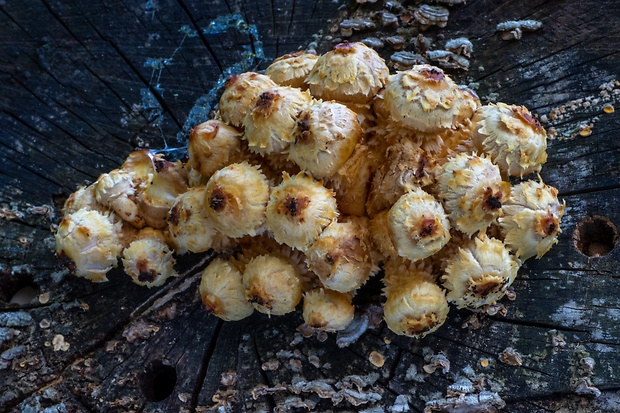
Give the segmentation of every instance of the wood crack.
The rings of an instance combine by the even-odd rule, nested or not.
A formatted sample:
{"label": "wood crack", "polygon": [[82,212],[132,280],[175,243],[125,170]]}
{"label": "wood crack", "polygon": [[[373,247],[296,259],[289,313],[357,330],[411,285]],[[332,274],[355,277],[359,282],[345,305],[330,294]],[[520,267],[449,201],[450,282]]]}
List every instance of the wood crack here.
{"label": "wood crack", "polygon": [[183,0],[177,0],[177,2],[182,9],[196,31],[203,44],[207,50],[213,60],[216,64],[220,72],[220,74],[224,72],[224,69],[218,59],[216,54],[210,45],[205,36],[203,30],[200,29],[187,6],[184,4]]}

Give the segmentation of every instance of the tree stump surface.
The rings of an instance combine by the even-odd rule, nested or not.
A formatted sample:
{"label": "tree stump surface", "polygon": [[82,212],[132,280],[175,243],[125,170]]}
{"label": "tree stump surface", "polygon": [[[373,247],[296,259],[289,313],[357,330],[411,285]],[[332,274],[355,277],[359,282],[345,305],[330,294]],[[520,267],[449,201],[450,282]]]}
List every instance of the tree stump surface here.
{"label": "tree stump surface", "polygon": [[[609,107],[620,109],[620,86],[615,83],[620,68],[620,3],[614,0],[548,1],[471,0],[450,6],[448,26],[420,31],[438,50],[451,38],[468,37],[474,45],[469,70],[447,70],[457,82],[476,89],[483,102],[496,101],[524,105],[539,116],[550,135],[542,179],[559,190],[567,205],[559,243],[539,260],[528,260],[513,285],[517,299],[502,301],[508,314],[482,315],[452,309],[446,325],[419,341],[394,335],[384,325],[369,329],[349,347],[339,348],[336,336],[302,338],[295,328],[303,322],[300,313],[270,318],[258,313],[241,322],[223,322],[203,311],[197,291],[201,271],[213,256],[208,253],[179,258],[180,277],[152,290],[134,285],[119,269],[112,272],[107,283],[93,284],[57,269],[51,226],[59,221],[59,209],[69,192],[118,166],[136,146],[157,149],[181,147],[189,129],[207,118],[228,75],[264,67],[280,55],[312,45],[320,54],[342,39],[374,41],[388,61],[404,37],[403,51],[411,51],[419,29],[403,23],[420,2],[345,3],[331,0],[289,1],[186,0],[126,1],[37,0],[25,2],[0,1],[0,411],[156,412],[199,411],[341,411],[396,412],[405,400],[411,411],[453,411],[469,403],[472,411],[620,411],[620,249],[612,229],[620,223],[620,116]],[[495,27],[499,22],[538,19],[544,26],[515,40],[502,40]],[[16,291],[28,294],[32,295],[22,304],[9,304]],[[518,352],[522,364],[502,362],[501,354],[510,355]],[[352,35],[338,26],[343,20],[354,27]],[[400,28],[395,26],[385,12],[397,16]]]}

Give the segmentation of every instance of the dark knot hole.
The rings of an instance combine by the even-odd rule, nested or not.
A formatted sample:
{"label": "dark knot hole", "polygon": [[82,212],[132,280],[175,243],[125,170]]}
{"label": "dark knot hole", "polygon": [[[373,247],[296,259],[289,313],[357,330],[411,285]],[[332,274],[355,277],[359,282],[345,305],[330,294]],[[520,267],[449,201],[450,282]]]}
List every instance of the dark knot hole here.
{"label": "dark knot hole", "polygon": [[611,252],[617,243],[619,236],[618,229],[614,223],[608,218],[601,215],[595,214],[584,219],[577,224],[573,234],[573,239],[576,249],[583,254],[590,257],[600,257],[606,255]]}
{"label": "dark knot hole", "polygon": [[160,360],[153,360],[146,365],[139,379],[139,384],[140,390],[145,398],[149,401],[154,402],[159,402],[165,399],[172,394],[177,381],[177,375],[175,367],[165,363]]}

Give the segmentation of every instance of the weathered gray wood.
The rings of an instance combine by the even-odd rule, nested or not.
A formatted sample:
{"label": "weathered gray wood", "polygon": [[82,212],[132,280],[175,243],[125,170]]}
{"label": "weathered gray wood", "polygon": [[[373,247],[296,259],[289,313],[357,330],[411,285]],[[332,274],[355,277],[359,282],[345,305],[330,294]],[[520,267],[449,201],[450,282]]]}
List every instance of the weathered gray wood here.
{"label": "weathered gray wood", "polygon": [[[615,1],[509,1],[473,0],[451,7],[448,26],[422,31],[440,49],[447,39],[466,35],[474,45],[469,72],[450,71],[457,82],[475,87],[482,98],[525,105],[548,120],[543,126],[559,132],[549,143],[549,159],[541,175],[545,182],[558,188],[567,204],[560,241],[543,259],[527,261],[514,285],[517,300],[504,302],[509,314],[479,317],[479,329],[462,328],[472,313],[453,310],[447,323],[436,333],[418,341],[395,336],[385,326],[367,331],[354,345],[340,350],[334,338],[297,340],[300,314],[270,318],[257,314],[241,322],[223,323],[203,312],[196,291],[199,273],[210,256],[206,254],[181,260],[182,277],[152,291],[134,285],[117,271],[108,283],[95,285],[57,271],[50,225],[57,221],[58,202],[81,183],[115,167],[136,146],[164,147],[163,135],[171,146],[179,145],[177,133],[203,119],[216,97],[217,81],[241,60],[244,49],[256,55],[234,70],[263,67],[276,56],[309,44],[313,34],[325,28],[317,46],[322,53],[343,35],[330,29],[342,18],[371,18],[379,10],[404,15],[420,2],[409,2],[389,9],[381,1],[337,10],[341,4],[325,0],[305,2],[202,1],[92,2],[42,0],[22,3],[6,2],[0,5],[0,204],[0,411],[63,407],[69,411],[204,411],[218,403],[238,412],[284,409],[293,397],[318,411],[356,411],[374,406],[388,412],[399,395],[408,395],[411,411],[423,411],[431,399],[445,402],[448,388],[464,376],[505,400],[505,411],[618,411],[620,381],[620,326],[620,248],[601,258],[588,258],[576,250],[571,236],[579,220],[599,213],[620,226],[620,116],[601,111],[605,103],[620,108],[619,94],[603,102],[600,86],[618,76],[620,41],[620,4]],[[296,395],[291,386],[300,376],[308,381],[333,380],[325,385],[335,394],[349,375],[367,376],[378,373],[362,393],[383,397],[355,408],[345,400],[334,406],[331,398],[321,398],[311,388]],[[159,402],[146,400],[161,367],[143,373],[153,360],[175,368],[177,380],[170,396]],[[541,30],[525,33],[520,40],[503,41],[495,31],[498,22],[532,18],[544,22]],[[403,50],[414,50],[409,40],[417,35],[418,28],[381,27],[375,19],[376,29],[354,33],[349,40],[402,35],[408,38]],[[37,288],[37,298],[20,308],[6,302],[16,288],[29,284]],[[256,36],[252,30],[209,30],[211,21],[237,23],[236,13],[256,28]],[[422,367],[440,352],[450,361],[450,371],[426,373]],[[575,388],[585,378],[603,393],[598,399],[576,397]],[[501,363],[498,354],[511,347],[522,355],[521,367]],[[383,354],[385,365],[376,368],[368,359],[373,351]],[[274,390],[254,400],[251,392],[262,385]],[[567,105],[563,118],[551,119],[552,109]],[[578,135],[580,125],[593,123],[591,135]],[[387,60],[395,51],[386,43],[381,53]],[[56,210],[31,209],[56,202]],[[277,370],[262,369],[262,365],[279,362]],[[590,105],[569,103],[590,97]],[[586,369],[589,356],[595,363],[591,373]]]}

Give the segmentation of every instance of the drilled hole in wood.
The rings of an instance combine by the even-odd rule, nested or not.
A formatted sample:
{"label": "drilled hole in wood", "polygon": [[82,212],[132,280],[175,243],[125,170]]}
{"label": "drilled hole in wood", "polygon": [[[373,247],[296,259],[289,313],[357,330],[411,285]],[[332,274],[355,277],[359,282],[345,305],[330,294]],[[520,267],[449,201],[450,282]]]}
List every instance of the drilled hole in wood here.
{"label": "drilled hole in wood", "polygon": [[0,302],[2,302],[19,305],[25,305],[30,304],[33,299],[37,297],[38,291],[36,284],[34,283],[32,275],[25,273],[16,273],[0,270]]}
{"label": "drilled hole in wood", "polygon": [[612,251],[618,241],[619,236],[618,229],[614,223],[607,217],[600,215],[593,215],[584,219],[578,223],[573,234],[573,238],[576,249],[583,254],[592,257],[600,257],[605,255]]}
{"label": "drilled hole in wood", "polygon": [[175,367],[164,363],[160,360],[153,360],[146,365],[145,368],[140,377],[140,382],[139,386],[143,395],[148,401],[155,402],[162,401],[172,394],[177,380],[177,376]]}

